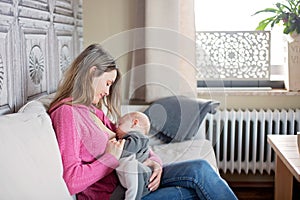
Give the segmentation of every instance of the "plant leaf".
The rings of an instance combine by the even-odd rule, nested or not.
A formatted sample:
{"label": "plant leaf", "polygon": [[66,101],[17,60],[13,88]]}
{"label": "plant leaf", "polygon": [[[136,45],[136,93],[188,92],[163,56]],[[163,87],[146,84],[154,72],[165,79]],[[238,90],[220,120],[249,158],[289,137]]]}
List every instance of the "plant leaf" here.
{"label": "plant leaf", "polygon": [[281,2],[276,3],[274,8],[267,8],[256,12],[251,16],[261,13],[274,13],[276,14],[272,17],[267,18],[259,22],[259,24],[256,29],[257,30],[265,30],[265,28],[269,25],[273,28],[275,24],[279,24],[279,23],[283,22],[284,27],[284,31],[282,31],[286,34],[291,33],[295,31],[299,33],[300,31],[300,0],[285,0],[285,2],[283,3],[279,3]]}
{"label": "plant leaf", "polygon": [[286,12],[282,9],[285,8],[290,12],[292,12],[292,9],[284,4],[280,3],[276,3],[276,5],[278,8],[280,12]]}
{"label": "plant leaf", "polygon": [[273,8],[267,8],[262,10],[261,10],[254,13],[252,16],[260,13],[267,12],[276,13],[280,10]]}
{"label": "plant leaf", "polygon": [[265,28],[270,24],[268,23],[272,22],[275,16],[273,17],[271,17],[264,20],[260,21],[258,27],[257,25],[256,30],[265,30]]}

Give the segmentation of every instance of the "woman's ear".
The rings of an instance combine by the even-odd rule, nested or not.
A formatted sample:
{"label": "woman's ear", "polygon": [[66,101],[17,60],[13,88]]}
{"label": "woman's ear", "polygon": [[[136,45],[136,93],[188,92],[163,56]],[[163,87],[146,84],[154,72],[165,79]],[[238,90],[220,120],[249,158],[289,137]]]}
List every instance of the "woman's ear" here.
{"label": "woman's ear", "polygon": [[92,66],[90,69],[90,74],[92,74],[96,71],[97,67],[96,66]]}

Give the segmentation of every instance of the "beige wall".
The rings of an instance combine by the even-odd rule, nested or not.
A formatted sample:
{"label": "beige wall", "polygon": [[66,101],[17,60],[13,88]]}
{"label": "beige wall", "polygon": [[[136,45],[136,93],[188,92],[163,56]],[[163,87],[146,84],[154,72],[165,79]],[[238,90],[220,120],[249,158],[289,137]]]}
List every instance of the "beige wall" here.
{"label": "beige wall", "polygon": [[292,93],[284,92],[261,92],[264,94],[260,94],[260,92],[232,92],[216,93],[212,93],[202,92],[198,94],[198,98],[211,99],[215,99],[221,102],[221,108],[234,108],[239,109],[237,108],[243,109],[247,108],[252,109],[272,109],[276,108],[278,109],[283,108],[300,109],[300,95],[293,92]]}
{"label": "beige wall", "polygon": [[[135,4],[134,5],[135,0],[83,0],[84,40],[84,47],[94,42],[100,43],[105,40],[114,35],[130,29],[133,27],[134,15],[136,11]],[[229,108],[247,108],[245,107],[254,108],[300,108],[300,95],[298,94],[283,93],[271,94],[240,93],[238,94],[222,94],[220,98],[224,105],[222,106]],[[129,61],[127,55],[123,55],[118,61],[118,63],[121,67],[121,71],[126,71]],[[203,98],[214,98],[219,99],[218,95],[200,94],[199,96]]]}
{"label": "beige wall", "polygon": [[[84,0],[83,3],[83,12],[84,28],[83,32],[84,40],[84,48],[93,43],[101,43],[112,38],[112,37],[117,35],[128,30],[132,29],[133,25],[133,18],[135,10],[134,5],[135,0]],[[129,61],[127,55],[123,55],[122,57],[118,58],[117,62],[121,66],[121,71],[123,72],[127,71],[127,66]]]}
{"label": "beige wall", "polygon": [[227,98],[227,107],[230,108],[236,108],[234,107],[241,108],[271,108],[269,109],[278,108],[291,108],[293,109],[300,108],[300,98],[299,94],[296,96],[291,96],[287,94],[288,95],[277,95],[273,96],[265,95],[261,95],[241,96],[243,95],[235,96],[231,96]]}
{"label": "beige wall", "polygon": [[83,8],[84,30],[84,46],[87,46],[92,43],[100,43],[113,35],[129,29],[132,27],[131,7],[133,7],[131,3],[134,1],[130,0],[84,0],[83,3]]}

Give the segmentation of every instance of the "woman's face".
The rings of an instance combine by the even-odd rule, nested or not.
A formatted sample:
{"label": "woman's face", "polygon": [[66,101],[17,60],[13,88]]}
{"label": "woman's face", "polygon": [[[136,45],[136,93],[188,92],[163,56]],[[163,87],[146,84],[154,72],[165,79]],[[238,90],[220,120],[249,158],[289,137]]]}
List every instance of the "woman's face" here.
{"label": "woman's face", "polygon": [[100,99],[101,99],[104,97],[109,95],[110,88],[116,79],[117,75],[117,71],[115,70],[113,70],[109,72],[104,72],[103,74],[98,77],[94,77],[93,81],[94,95],[93,104],[95,104],[99,103]]}

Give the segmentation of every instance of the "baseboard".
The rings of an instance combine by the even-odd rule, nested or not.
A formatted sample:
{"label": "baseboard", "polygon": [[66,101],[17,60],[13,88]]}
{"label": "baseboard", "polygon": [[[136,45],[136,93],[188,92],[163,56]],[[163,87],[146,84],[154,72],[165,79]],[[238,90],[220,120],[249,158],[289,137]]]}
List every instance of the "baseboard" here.
{"label": "baseboard", "polygon": [[240,174],[236,173],[232,174],[228,173],[220,173],[220,174],[228,183],[231,187],[258,187],[273,188],[274,186],[274,174],[268,175],[270,174],[248,174],[242,173]]}
{"label": "baseboard", "polygon": [[243,182],[232,182],[228,181],[228,185],[229,183],[230,187],[235,188],[263,188],[274,188],[274,182],[251,182],[247,181]]}
{"label": "baseboard", "polygon": [[226,181],[238,198],[240,200],[274,200],[274,175],[264,174],[255,174],[235,173],[233,174],[229,173],[223,174],[225,173],[220,173],[220,174]]}

